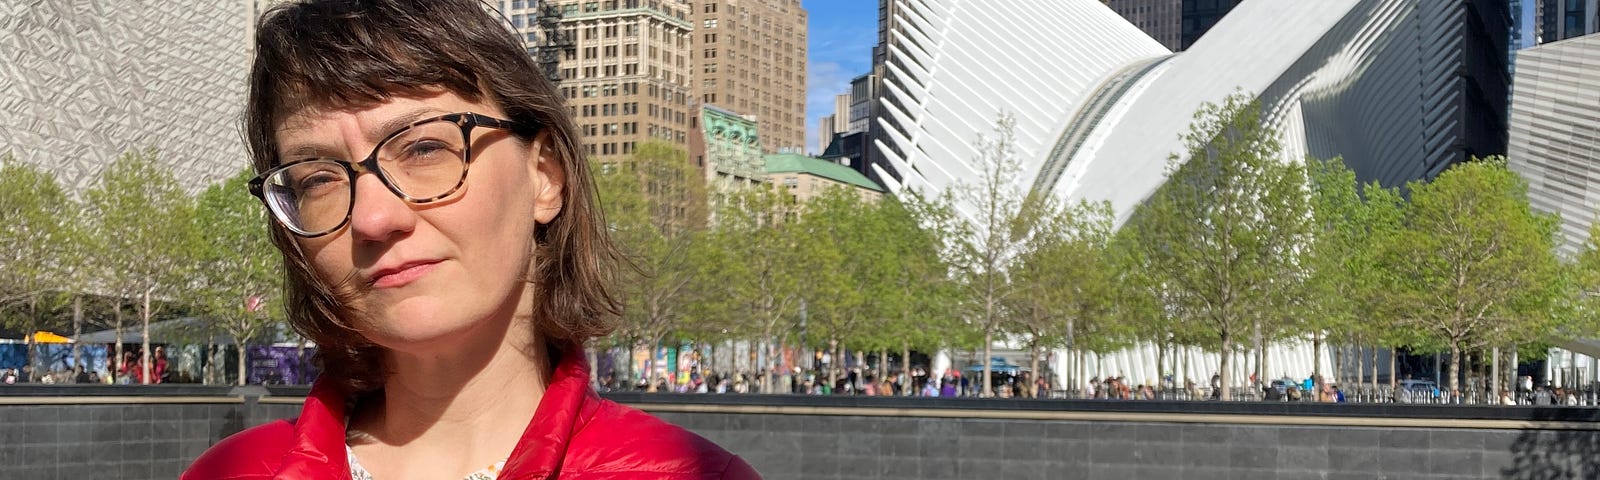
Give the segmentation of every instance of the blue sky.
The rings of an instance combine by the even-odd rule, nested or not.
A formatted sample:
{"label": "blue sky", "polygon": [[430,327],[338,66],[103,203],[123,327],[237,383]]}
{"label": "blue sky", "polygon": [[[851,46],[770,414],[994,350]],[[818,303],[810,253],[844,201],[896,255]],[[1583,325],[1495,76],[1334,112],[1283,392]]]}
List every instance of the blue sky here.
{"label": "blue sky", "polygon": [[817,147],[817,121],[823,116],[833,113],[833,99],[835,95],[848,93],[850,79],[870,71],[871,65],[871,49],[876,41],[877,17],[877,2],[869,0],[803,0],[802,7],[807,10],[809,19],[806,124],[807,138],[805,148],[811,154]]}

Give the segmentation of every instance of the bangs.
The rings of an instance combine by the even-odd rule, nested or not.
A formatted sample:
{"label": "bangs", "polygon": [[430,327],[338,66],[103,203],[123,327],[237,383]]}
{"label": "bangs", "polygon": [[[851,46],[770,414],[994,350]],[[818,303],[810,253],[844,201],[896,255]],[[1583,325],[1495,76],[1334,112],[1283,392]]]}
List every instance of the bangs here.
{"label": "bangs", "polygon": [[483,70],[492,64],[474,53],[483,47],[445,26],[424,20],[440,17],[429,12],[431,1],[416,1],[397,9],[395,4],[372,4],[357,12],[342,2],[313,3],[269,11],[261,20],[257,49],[257,65],[270,66],[271,75],[258,76],[257,96],[251,99],[253,109],[276,121],[304,109],[341,109],[371,107],[396,97],[436,89],[445,89],[470,101],[480,101],[484,98]]}

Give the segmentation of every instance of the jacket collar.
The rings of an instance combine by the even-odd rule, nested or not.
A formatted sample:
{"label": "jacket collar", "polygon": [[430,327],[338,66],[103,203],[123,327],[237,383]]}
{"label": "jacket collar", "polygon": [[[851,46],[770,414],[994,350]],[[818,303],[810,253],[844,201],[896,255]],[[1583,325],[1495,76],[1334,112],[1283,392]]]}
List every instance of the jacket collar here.
{"label": "jacket collar", "polygon": [[[561,346],[559,362],[530,422],[509,457],[500,475],[504,479],[549,478],[559,473],[572,436],[588,416],[584,412],[597,404],[598,396],[589,385],[589,368],[582,348],[575,346]],[[314,384],[295,423],[294,443],[285,457],[278,474],[278,478],[349,478],[349,468],[345,447],[346,424],[345,393],[336,382],[320,377]]]}

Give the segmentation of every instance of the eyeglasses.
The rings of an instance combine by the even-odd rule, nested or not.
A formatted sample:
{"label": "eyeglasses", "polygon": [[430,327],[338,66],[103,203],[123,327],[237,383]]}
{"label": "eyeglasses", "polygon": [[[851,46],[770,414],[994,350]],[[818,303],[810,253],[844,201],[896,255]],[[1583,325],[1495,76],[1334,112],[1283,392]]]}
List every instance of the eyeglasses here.
{"label": "eyeglasses", "polygon": [[329,158],[315,158],[296,161],[278,166],[249,181],[250,193],[262,200],[277,221],[297,235],[309,238],[322,236],[341,229],[349,222],[353,209],[356,178],[363,173],[374,173],[391,192],[408,203],[425,204],[449,197],[464,184],[471,161],[471,131],[476,126],[509,130],[522,127],[519,123],[469,112],[448,114],[417,121],[385,137],[363,161],[353,162]]}

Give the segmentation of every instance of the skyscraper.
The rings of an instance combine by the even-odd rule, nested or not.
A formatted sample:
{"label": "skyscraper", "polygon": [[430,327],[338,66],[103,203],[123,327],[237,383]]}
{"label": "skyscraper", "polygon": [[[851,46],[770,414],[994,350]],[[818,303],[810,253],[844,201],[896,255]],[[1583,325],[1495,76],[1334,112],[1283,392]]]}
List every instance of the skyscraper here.
{"label": "skyscraper", "polygon": [[1539,10],[1540,38],[1538,43],[1542,44],[1576,37],[1592,33],[1600,32],[1600,0],[1540,0]]}
{"label": "skyscraper", "polygon": [[1180,48],[1173,50],[1186,50],[1191,46],[1205,33],[1219,21],[1235,6],[1243,0],[1182,0],[1182,8],[1181,43]]}
{"label": "skyscraper", "polygon": [[1183,19],[1185,0],[1107,0],[1107,5],[1121,16],[1169,49],[1175,51],[1183,49]]}
{"label": "skyscraper", "polygon": [[754,116],[759,126],[764,150],[768,152],[799,152],[805,149],[806,128],[805,119],[807,36],[807,14],[798,0],[707,0],[694,4],[690,19],[694,27],[691,52],[695,68],[694,85],[697,101],[746,116]]}
{"label": "skyscraper", "polygon": [[[686,147],[694,113],[689,35],[695,30],[689,19],[689,3],[685,0],[557,0],[542,2],[530,0],[500,0],[500,8],[523,37],[532,54],[560,56],[552,59],[560,90],[581,133],[586,154],[602,161],[631,154],[641,142],[654,139]],[[540,28],[540,22],[555,24],[553,29]]]}

